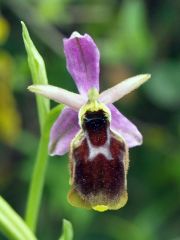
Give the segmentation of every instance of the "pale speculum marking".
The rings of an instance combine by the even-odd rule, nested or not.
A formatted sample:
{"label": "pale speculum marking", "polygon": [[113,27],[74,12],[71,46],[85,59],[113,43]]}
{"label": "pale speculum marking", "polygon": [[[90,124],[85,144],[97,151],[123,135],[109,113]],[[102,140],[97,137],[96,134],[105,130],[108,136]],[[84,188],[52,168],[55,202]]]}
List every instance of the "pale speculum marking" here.
{"label": "pale speculum marking", "polygon": [[106,130],[106,134],[107,138],[104,144],[101,145],[103,146],[98,146],[98,147],[93,144],[90,139],[88,134],[85,135],[87,140],[88,150],[89,148],[89,153],[88,160],[91,161],[97,156],[100,154],[104,155],[104,157],[108,160],[112,160],[112,155],[110,151],[110,130],[108,127]]}
{"label": "pale speculum marking", "polygon": [[100,110],[96,112],[88,112],[86,113],[84,121],[83,126],[85,133],[85,138],[86,136],[89,152],[88,160],[93,160],[98,154],[102,154],[106,158],[111,161],[112,157],[110,150],[110,134],[109,123],[107,119],[107,118],[102,110]]}

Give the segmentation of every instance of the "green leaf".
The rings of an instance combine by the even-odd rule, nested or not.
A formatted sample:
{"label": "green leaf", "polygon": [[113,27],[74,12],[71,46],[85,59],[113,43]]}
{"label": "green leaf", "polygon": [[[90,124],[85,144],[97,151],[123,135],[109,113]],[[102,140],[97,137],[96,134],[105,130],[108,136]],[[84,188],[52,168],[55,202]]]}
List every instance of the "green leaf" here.
{"label": "green leaf", "polygon": [[12,208],[0,195],[0,230],[8,239],[13,240],[26,240],[24,239],[31,240],[35,240],[37,239],[33,234],[29,228],[27,226],[23,220]]}
{"label": "green leaf", "polygon": [[73,238],[73,230],[71,222],[65,219],[63,219],[63,232],[60,238],[58,239],[61,240],[72,240]]}
{"label": "green leaf", "polygon": [[[47,78],[45,64],[43,59],[37,50],[32,41],[30,37],[27,29],[25,24],[22,22],[21,21],[22,27],[22,34],[24,42],[28,57],[28,62],[30,69],[33,81],[33,84],[48,84],[48,80]],[[43,126],[47,115],[50,109],[50,100],[45,98],[41,96],[36,96],[38,108],[38,112],[40,125],[41,131],[42,133]]]}

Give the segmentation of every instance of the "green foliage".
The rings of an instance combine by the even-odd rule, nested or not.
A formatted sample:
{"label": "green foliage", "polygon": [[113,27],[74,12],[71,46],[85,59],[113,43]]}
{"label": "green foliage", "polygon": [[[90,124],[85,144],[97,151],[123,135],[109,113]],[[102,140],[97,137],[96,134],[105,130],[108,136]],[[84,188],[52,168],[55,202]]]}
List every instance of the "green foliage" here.
{"label": "green foliage", "polygon": [[154,43],[150,32],[147,26],[146,13],[144,2],[140,0],[136,1],[127,0],[123,2],[118,14],[116,23],[114,28],[112,28],[112,32],[111,39],[107,39],[106,43],[102,49],[102,53],[107,63],[109,61],[115,62],[119,60],[122,61],[129,61],[133,62],[133,64],[137,65],[141,64],[145,61],[149,61],[153,56]]}
{"label": "green foliage", "polygon": [[[23,33],[23,38],[25,46],[28,56],[28,61],[32,76],[33,82],[35,84],[46,84],[48,83],[45,66],[43,58],[41,56],[34,45],[30,37],[27,29],[24,23],[22,22],[21,21],[22,25]],[[36,96],[37,101],[39,118],[41,131],[41,133],[43,128],[44,122],[45,120],[49,111],[50,105],[49,99],[44,98],[40,96]]]}
{"label": "green foliage", "polygon": [[148,87],[146,86],[145,85],[146,91],[150,99],[156,104],[161,107],[169,109],[174,109],[179,107],[180,105],[180,96],[179,92],[180,86],[180,82],[179,78],[180,76],[179,72],[180,66],[180,62],[172,62],[168,61],[166,62],[158,63],[153,67],[151,72],[154,77],[153,76],[153,81],[149,81]]}
{"label": "green foliage", "polygon": [[47,21],[52,22],[58,23],[59,21],[63,22],[68,20],[70,16],[70,13],[69,15],[67,11],[66,13],[66,7],[69,1],[70,0],[60,0],[62,1],[56,0],[50,0],[52,1],[44,0],[39,0],[37,3],[37,5],[38,13],[44,17]]}
{"label": "green foliage", "polygon": [[13,240],[22,240],[26,239],[31,240],[36,240],[36,238],[31,231],[26,225],[22,218],[18,215],[6,201],[0,196],[0,231],[4,233],[4,235],[8,237],[8,239]]}
{"label": "green foliage", "polygon": [[73,233],[72,224],[68,221],[69,220],[63,219],[63,232],[60,238],[58,239],[61,240],[72,240],[73,238]]}

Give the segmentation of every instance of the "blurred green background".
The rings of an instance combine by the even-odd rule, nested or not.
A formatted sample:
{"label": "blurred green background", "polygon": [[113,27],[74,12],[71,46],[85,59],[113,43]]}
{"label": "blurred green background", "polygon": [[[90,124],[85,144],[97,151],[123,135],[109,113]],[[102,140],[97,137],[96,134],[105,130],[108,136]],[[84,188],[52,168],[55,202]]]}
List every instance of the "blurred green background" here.
{"label": "blurred green background", "polygon": [[[39,137],[39,128],[34,95],[27,91],[27,86],[31,84],[31,78],[21,34],[20,19],[27,24],[32,39],[45,60],[49,83],[74,91],[77,91],[74,83],[65,67],[65,58],[63,53],[62,38],[69,35],[75,30],[81,33],[88,33],[93,37],[101,52],[101,74],[100,78],[101,90],[109,87],[130,76],[142,73],[152,73],[152,78],[146,84],[120,101],[116,104],[122,112],[138,126],[144,137],[144,144],[138,148],[130,149],[130,167],[128,177],[128,185],[129,199],[127,204],[123,209],[101,213],[73,208],[67,202],[66,197],[69,187],[68,156],[50,158],[47,173],[37,235],[42,240],[57,239],[62,227],[62,217],[72,221],[76,240],[180,240],[180,26],[180,0],[145,0],[126,0],[122,1],[114,0],[25,0],[0,0],[0,6],[0,193],[16,210],[19,214],[24,215],[29,183],[36,154]],[[5,239],[0,233],[0,239]]]}

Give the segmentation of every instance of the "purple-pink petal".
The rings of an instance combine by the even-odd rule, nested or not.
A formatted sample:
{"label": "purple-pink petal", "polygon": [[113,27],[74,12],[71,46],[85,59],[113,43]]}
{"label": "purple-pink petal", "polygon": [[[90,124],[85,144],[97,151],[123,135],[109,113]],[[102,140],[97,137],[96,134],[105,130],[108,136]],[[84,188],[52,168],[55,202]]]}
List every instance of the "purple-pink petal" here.
{"label": "purple-pink petal", "polygon": [[49,150],[50,155],[63,155],[69,151],[71,141],[79,130],[80,128],[78,122],[78,113],[70,108],[66,107],[61,113],[53,125],[51,129],[50,135]]}
{"label": "purple-pink petal", "polygon": [[123,116],[115,106],[111,104],[108,105],[108,106],[111,111],[111,118],[112,116],[111,125],[111,129],[115,131],[118,135],[118,133],[123,137],[127,144],[129,148],[137,146],[142,144],[143,139],[141,134],[135,125],[131,122],[124,116]]}
{"label": "purple-pink petal", "polygon": [[82,35],[81,35],[76,32],[74,32],[69,39],[64,39],[64,50],[66,58],[67,68],[69,72],[74,80],[81,95],[82,94],[86,99],[87,97],[87,93],[90,88],[96,88],[99,92],[99,62],[100,56],[99,51],[96,45],[93,40],[88,34]]}

